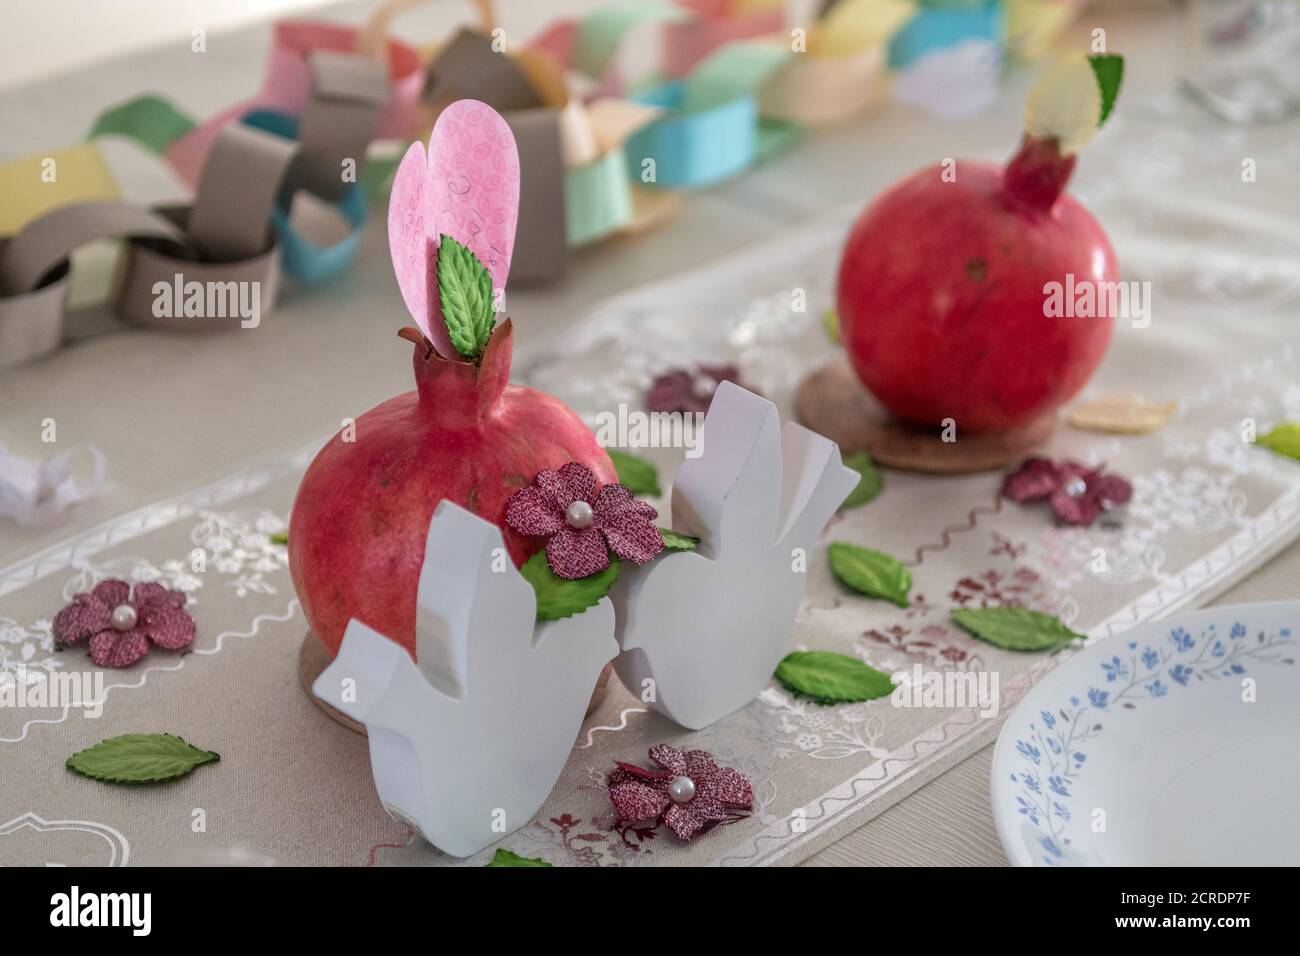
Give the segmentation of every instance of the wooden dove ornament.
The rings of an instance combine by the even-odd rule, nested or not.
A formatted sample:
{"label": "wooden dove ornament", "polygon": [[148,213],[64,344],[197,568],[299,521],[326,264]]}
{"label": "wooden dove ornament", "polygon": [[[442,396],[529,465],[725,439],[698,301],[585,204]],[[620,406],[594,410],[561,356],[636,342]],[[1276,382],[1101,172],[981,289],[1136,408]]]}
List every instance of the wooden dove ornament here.
{"label": "wooden dove ornament", "polygon": [[348,624],[339,654],[314,683],[313,694],[367,727],[374,782],[385,809],[446,853],[460,858],[472,855],[530,821],[552,789],[571,750],[600,670],[617,652],[612,604],[606,598],[580,614],[553,622],[537,623],[535,593],[510,560],[497,527],[445,500],[431,518],[418,590],[416,663],[402,647],[355,619]]}
{"label": "wooden dove ornament", "polygon": [[702,454],[684,461],[671,488],[673,530],[701,538],[698,551],[668,554],[642,567],[625,562],[610,596],[614,603],[621,651],[614,666],[625,687],[655,709],[688,729],[702,729],[747,704],[767,686],[780,660],[788,651],[793,620],[804,589],[809,558],[827,521],[858,481],[858,475],[843,465],[836,444],[792,422],[780,426],[774,404],[728,381],[718,386],[701,430]]}

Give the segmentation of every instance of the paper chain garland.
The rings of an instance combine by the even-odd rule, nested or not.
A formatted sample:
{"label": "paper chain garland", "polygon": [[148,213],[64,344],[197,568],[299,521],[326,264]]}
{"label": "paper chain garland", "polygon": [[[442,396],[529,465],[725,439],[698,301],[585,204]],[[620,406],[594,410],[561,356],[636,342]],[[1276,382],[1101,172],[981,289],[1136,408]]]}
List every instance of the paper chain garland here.
{"label": "paper chain garland", "polygon": [[[304,21],[278,22],[261,92],[199,125],[158,96],[145,95],[103,113],[92,127],[89,143],[0,166],[0,238],[0,265],[0,369],[49,352],[61,342],[70,251],[94,238],[127,238],[127,268],[115,299],[116,311],[130,321],[194,330],[229,327],[229,319],[153,315],[153,284],[181,274],[186,282],[260,282],[263,314],[272,308],[279,267],[305,285],[325,281],[350,265],[366,215],[365,195],[381,191],[393,164],[373,161],[351,185],[340,176],[341,161],[362,162],[369,141],[416,137],[449,100],[477,98],[504,114],[524,155],[520,223],[514,270],[516,281],[554,279],[565,270],[568,248],[650,228],[673,213],[680,201],[676,190],[704,187],[732,176],[795,142],[800,127],[836,122],[861,111],[885,95],[885,65],[906,66],[927,52],[973,37],[1028,49],[1069,19],[1074,1],[992,0],[956,9],[916,8],[912,0],[837,0],[807,29],[807,55],[793,52],[783,0],[621,0],[578,19],[561,21],[507,56],[496,52],[487,33],[464,29],[436,50],[427,68],[415,48],[383,37],[388,23],[410,0],[385,3],[361,30]],[[116,203],[116,187],[93,141],[104,134],[130,137],[159,155],[197,191],[192,208],[139,209]],[[341,240],[300,234],[289,221],[290,202],[297,193],[323,200],[340,224]],[[637,77],[625,61],[649,36],[655,30],[664,53],[655,74]],[[43,161],[59,162],[61,186],[37,191]],[[279,242],[264,239],[269,220]]]}
{"label": "paper chain garland", "polygon": [[[334,173],[344,160],[365,150],[386,94],[382,65],[357,55],[313,49],[302,61],[309,92],[299,119],[271,110],[256,110],[214,132],[192,205],[147,209],[107,199],[61,206],[34,219],[0,247],[0,367],[32,358],[57,346],[61,340],[71,251],[92,240],[110,237],[127,239],[124,265],[114,300],[115,310],[129,322],[195,331],[237,326],[247,319],[231,306],[187,316],[183,304],[188,283],[253,286],[271,308],[281,266],[305,281],[319,280],[347,266],[358,242],[355,229],[340,243],[323,247],[297,232],[288,219],[288,205],[300,189],[331,203],[354,227],[364,219],[364,203],[358,185],[348,186]],[[177,291],[170,310],[156,309],[158,284]],[[275,237],[267,236],[273,222]]]}

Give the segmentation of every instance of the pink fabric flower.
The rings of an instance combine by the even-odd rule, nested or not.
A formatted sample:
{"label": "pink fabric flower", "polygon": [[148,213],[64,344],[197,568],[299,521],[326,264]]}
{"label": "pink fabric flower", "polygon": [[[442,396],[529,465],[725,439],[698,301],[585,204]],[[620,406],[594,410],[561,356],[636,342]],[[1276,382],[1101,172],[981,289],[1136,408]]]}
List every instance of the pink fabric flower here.
{"label": "pink fabric flower", "polygon": [[658,376],[653,382],[645,397],[648,411],[691,413],[702,413],[707,411],[718,385],[724,381],[729,381],[746,388],[740,380],[737,367],[733,365],[699,366],[693,369],[675,369]]}
{"label": "pink fabric flower", "polygon": [[742,819],[752,807],[753,796],[750,782],[734,769],[718,767],[710,753],[697,750],[684,753],[662,743],[652,748],[648,756],[664,770],[647,770],[632,764],[617,762],[617,768],[609,776],[609,795],[621,825],[649,819],[667,825],[680,839],[687,841],[719,824]]}
{"label": "pink fabric flower", "polygon": [[548,563],[557,576],[568,579],[584,578],[608,568],[610,548],[621,558],[638,563],[649,561],[664,548],[663,538],[653,522],[657,515],[656,508],[636,499],[622,484],[606,484],[596,494],[594,474],[581,463],[569,462],[557,471],[545,470],[537,475],[534,485],[517,491],[507,502],[506,520],[509,527],[523,535],[548,538],[546,549]]}
{"label": "pink fabric flower", "polygon": [[100,583],[89,593],[75,594],[73,602],[60,611],[53,622],[52,633],[57,645],[76,643],[88,639],[91,657],[99,666],[119,668],[129,666],[145,656],[151,643],[167,650],[179,650],[192,644],[196,630],[194,620],[183,609],[188,597],[182,592],[168,589],[155,582],[137,583],[133,595],[128,582],[112,579]]}
{"label": "pink fabric flower", "polygon": [[1115,506],[1126,504],[1132,497],[1132,486],[1127,480],[1115,474],[1104,474],[1102,468],[1091,469],[1077,462],[1065,461],[1058,464],[1044,458],[1030,458],[1015,472],[1005,476],[1001,494],[1019,503],[1048,500],[1058,519],[1070,525],[1091,526],[1101,513]]}

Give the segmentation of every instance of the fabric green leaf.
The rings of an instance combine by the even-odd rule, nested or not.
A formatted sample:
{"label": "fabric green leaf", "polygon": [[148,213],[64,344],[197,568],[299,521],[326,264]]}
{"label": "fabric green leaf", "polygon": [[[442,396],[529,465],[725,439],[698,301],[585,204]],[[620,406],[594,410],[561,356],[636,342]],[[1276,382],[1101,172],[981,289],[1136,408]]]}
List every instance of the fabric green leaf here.
{"label": "fabric green leaf", "polygon": [[845,458],[844,465],[860,474],[859,482],[849,494],[841,505],[841,509],[851,509],[867,503],[879,494],[883,484],[882,476],[868,453],[862,452]]}
{"label": "fabric green leaf", "polygon": [[823,311],[822,315],[823,325],[823,329],[829,341],[836,346],[842,345],[842,341],[839,318],[837,310],[833,307],[829,307]]}
{"label": "fabric green leaf", "polygon": [[617,474],[619,482],[635,495],[647,495],[656,497],[662,494],[658,481],[657,468],[650,462],[633,454],[611,449],[606,449]]}
{"label": "fabric green leaf", "polygon": [[537,603],[537,618],[541,621],[558,620],[581,612],[595,605],[611,588],[617,577],[619,560],[611,554],[609,567],[585,578],[571,580],[562,578],[555,574],[548,564],[545,550],[541,550],[527,561],[519,571],[535,590]]}
{"label": "fabric green leaf", "polygon": [[834,542],[829,547],[829,561],[832,572],[845,585],[867,596],[886,599],[904,608],[909,606],[908,594],[912,583],[911,573],[895,558],[885,553],[842,542]]}
{"label": "fabric green leaf", "polygon": [[669,529],[660,528],[659,530],[664,543],[665,550],[674,551],[693,551],[697,549],[700,539],[678,533]]}
{"label": "fabric green leaf", "polygon": [[1121,85],[1124,68],[1124,60],[1121,55],[1113,54],[1089,55],[1089,62],[1096,77],[1101,94],[1101,111],[1097,126],[1099,127],[1105,123],[1112,111]]}
{"label": "fabric green leaf", "polygon": [[1002,649],[1020,652],[1056,651],[1076,640],[1082,640],[1083,636],[1071,630],[1054,616],[1020,607],[994,607],[979,609],[962,609],[951,612],[951,620],[976,637]]}
{"label": "fabric green leaf", "polygon": [[504,848],[498,848],[495,852],[493,859],[485,866],[490,867],[552,867],[552,864],[539,858],[526,858]]}
{"label": "fabric green leaf", "polygon": [[363,191],[368,202],[386,201],[391,189],[393,178],[405,150],[404,149],[387,156],[368,156],[362,169],[360,178]]}
{"label": "fabric green leaf", "polygon": [[437,257],[437,271],[440,306],[452,345],[463,358],[476,360],[481,356],[495,324],[492,281],[490,273],[470,250],[450,236],[443,234],[440,239]]}
{"label": "fabric green leaf", "polygon": [[778,666],[775,676],[785,687],[824,703],[841,703],[866,701],[890,695],[894,687],[891,677],[853,657],[838,653],[822,651],[798,651],[787,655]]}
{"label": "fabric green leaf", "polygon": [[1268,448],[1277,453],[1300,461],[1300,422],[1285,422],[1276,426],[1265,435],[1257,438],[1256,443]]}
{"label": "fabric green leaf", "polygon": [[150,734],[130,734],[109,738],[68,758],[66,768],[93,779],[117,783],[145,783],[165,781],[183,776],[199,766],[220,760],[219,754],[195,748],[176,735],[154,733]]}

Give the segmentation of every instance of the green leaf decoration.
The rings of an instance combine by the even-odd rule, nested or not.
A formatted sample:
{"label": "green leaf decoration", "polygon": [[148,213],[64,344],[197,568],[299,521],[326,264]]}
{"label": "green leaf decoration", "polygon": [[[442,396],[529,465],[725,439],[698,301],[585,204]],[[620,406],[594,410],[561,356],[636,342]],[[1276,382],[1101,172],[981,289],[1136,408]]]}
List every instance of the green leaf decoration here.
{"label": "green leaf decoration", "polygon": [[822,651],[798,651],[787,655],[778,666],[775,673],[776,678],[790,690],[806,695],[821,703],[842,703],[866,701],[891,695],[894,685],[891,677],[853,657],[838,653]]}
{"label": "green leaf decoration", "polygon": [[464,359],[476,360],[481,356],[495,324],[492,281],[490,273],[470,250],[445,233],[440,238],[437,260],[439,299],[445,324],[452,344]]}
{"label": "green leaf decoration", "polygon": [[849,494],[841,505],[841,509],[851,509],[862,505],[870,501],[879,494],[883,484],[882,476],[868,453],[862,452],[851,456],[844,460],[844,465],[860,474],[859,482]]}
{"label": "green leaf decoration", "polygon": [[611,554],[609,567],[585,578],[571,580],[560,577],[553,572],[547,561],[546,553],[543,549],[527,561],[520,570],[522,575],[535,590],[537,603],[537,619],[541,621],[559,620],[581,612],[595,605],[611,588],[617,577],[619,560]]}
{"label": "green leaf decoration", "polygon": [[1101,111],[1097,126],[1099,127],[1104,124],[1113,110],[1121,84],[1124,70],[1124,58],[1120,55],[1114,54],[1090,55],[1089,62],[1096,77],[1101,94]]}
{"label": "green leaf decoration", "polygon": [[696,551],[700,539],[678,533],[669,529],[660,528],[659,530],[664,542],[665,551]]}
{"label": "green leaf decoration", "polygon": [[493,859],[485,867],[551,867],[554,865],[539,858],[525,858],[507,849],[499,848],[495,851]]}
{"label": "green leaf decoration", "polygon": [[287,533],[281,532],[279,533],[274,533],[269,536],[270,540],[273,544],[284,545],[288,545],[288,537]]}
{"label": "green leaf decoration", "polygon": [[1277,453],[1300,461],[1300,422],[1286,422],[1276,426],[1265,435],[1257,438],[1256,443],[1268,448]]}
{"label": "green leaf decoration", "polygon": [[1056,651],[1076,640],[1081,640],[1083,636],[1069,629],[1057,617],[1020,607],[995,607],[980,609],[963,609],[952,612],[951,620],[976,637],[1002,649],[1019,652]]}
{"label": "green leaf decoration", "polygon": [[395,152],[389,156],[368,156],[362,168],[360,179],[364,194],[368,202],[386,201],[390,193],[393,177],[402,157],[403,152]]}
{"label": "green leaf decoration", "polygon": [[865,595],[888,600],[903,608],[909,607],[908,593],[912,583],[911,573],[895,558],[885,553],[842,542],[833,542],[829,547],[829,561],[832,572],[845,585]]}
{"label": "green leaf decoration", "polygon": [[617,450],[606,449],[617,474],[618,481],[635,495],[661,496],[662,492],[658,483],[658,475],[655,466],[648,461],[635,455]]}
{"label": "green leaf decoration", "polygon": [[829,307],[822,313],[823,328],[827,337],[831,343],[837,346],[842,345],[842,340],[839,319],[837,310],[833,307]]}
{"label": "green leaf decoration", "polygon": [[152,734],[130,734],[109,738],[68,758],[66,768],[93,779],[115,783],[148,783],[165,781],[184,776],[197,767],[221,759],[217,753],[196,748],[177,736],[156,733]]}

